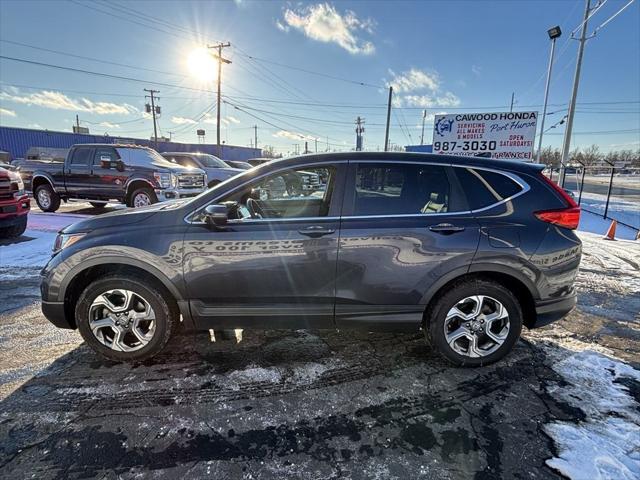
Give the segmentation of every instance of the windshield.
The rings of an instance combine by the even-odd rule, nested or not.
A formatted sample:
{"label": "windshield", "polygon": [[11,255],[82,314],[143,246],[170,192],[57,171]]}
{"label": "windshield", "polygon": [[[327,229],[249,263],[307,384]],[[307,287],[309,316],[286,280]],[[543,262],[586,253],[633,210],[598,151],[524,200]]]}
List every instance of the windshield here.
{"label": "windshield", "polygon": [[202,154],[197,156],[197,157],[203,166],[209,168],[228,168],[228,165],[221,160],[219,158],[209,154]]}

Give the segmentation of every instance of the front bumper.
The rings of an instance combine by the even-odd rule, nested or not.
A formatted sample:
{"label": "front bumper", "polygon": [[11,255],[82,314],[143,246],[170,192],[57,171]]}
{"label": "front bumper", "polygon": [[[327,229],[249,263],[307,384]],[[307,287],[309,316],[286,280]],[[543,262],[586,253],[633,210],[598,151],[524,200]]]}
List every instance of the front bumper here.
{"label": "front bumper", "polygon": [[54,325],[59,328],[70,329],[75,329],[76,327],[70,324],[65,315],[65,309],[64,302],[51,302],[42,300],[42,311],[45,317]]}
{"label": "front bumper", "polygon": [[14,226],[24,221],[30,209],[30,201],[29,197],[25,195],[25,196],[15,200],[0,201],[0,227],[4,228]]}
{"label": "front bumper", "polygon": [[198,195],[203,192],[206,188],[190,188],[186,189],[156,189],[155,192],[157,197],[160,202],[177,199],[194,197]]}
{"label": "front bumper", "polygon": [[536,319],[534,323],[530,328],[539,328],[561,319],[570,313],[575,307],[577,303],[577,294],[574,292],[571,294],[560,298],[541,301],[536,302],[535,306],[536,312]]}

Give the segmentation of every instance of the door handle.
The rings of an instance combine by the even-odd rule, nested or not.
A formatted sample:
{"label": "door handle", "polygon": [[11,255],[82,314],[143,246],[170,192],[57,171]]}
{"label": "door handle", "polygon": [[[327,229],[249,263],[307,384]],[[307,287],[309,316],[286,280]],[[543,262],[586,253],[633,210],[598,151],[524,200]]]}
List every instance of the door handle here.
{"label": "door handle", "polygon": [[308,236],[312,238],[317,238],[334,233],[336,229],[332,229],[317,225],[313,225],[315,226],[310,226],[303,229],[298,230],[299,233],[303,235]]}
{"label": "door handle", "polygon": [[438,233],[449,234],[464,231],[466,227],[454,225],[449,223],[442,223],[436,225],[428,226],[429,230]]}

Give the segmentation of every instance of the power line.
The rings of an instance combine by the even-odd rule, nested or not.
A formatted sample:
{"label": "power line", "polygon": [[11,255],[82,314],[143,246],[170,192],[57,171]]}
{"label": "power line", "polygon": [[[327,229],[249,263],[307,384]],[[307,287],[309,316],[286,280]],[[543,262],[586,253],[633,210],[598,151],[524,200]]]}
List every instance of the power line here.
{"label": "power line", "polygon": [[614,19],[635,1],[636,0],[630,0],[630,1],[600,25],[593,31],[592,35],[596,35],[598,31],[608,24],[609,23]]}

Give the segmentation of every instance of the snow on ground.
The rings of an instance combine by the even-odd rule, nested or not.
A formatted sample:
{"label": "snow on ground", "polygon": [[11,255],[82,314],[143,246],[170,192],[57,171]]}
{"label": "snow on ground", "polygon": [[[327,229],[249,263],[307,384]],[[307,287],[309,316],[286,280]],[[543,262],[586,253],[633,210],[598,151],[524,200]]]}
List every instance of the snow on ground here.
{"label": "snow on ground", "polygon": [[[584,210],[581,211],[580,223],[578,229],[579,231],[590,232],[604,236],[611,224],[612,220],[603,218],[603,217],[594,213]],[[635,240],[638,231],[621,224],[618,224],[616,230],[616,238],[630,240]]]}
{"label": "snow on ground", "polygon": [[586,415],[585,419],[576,423],[572,422],[556,421],[546,425],[543,429],[554,441],[558,450],[558,457],[547,460],[546,464],[572,479],[607,479],[632,480],[640,477],[640,415],[637,404],[624,382],[633,381],[640,383],[640,372],[624,363],[587,349],[562,358],[556,351],[557,360],[551,366],[568,383],[549,387],[549,393],[572,406],[581,409]]}
{"label": "snow on ground", "polygon": [[[640,228],[640,201],[637,196],[624,197],[612,195],[610,199],[607,216],[627,224],[638,229]],[[598,213],[603,216],[606,206],[606,195],[593,193],[583,192],[580,204],[583,210]]]}
{"label": "snow on ground", "polygon": [[[28,229],[22,237],[16,241],[6,244],[0,245],[0,268],[41,268],[47,263],[50,257],[56,234],[51,232]],[[0,275],[5,272],[0,271]]]}

